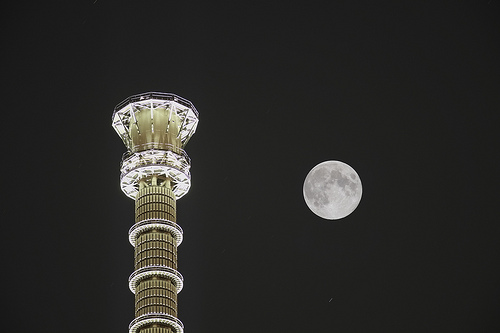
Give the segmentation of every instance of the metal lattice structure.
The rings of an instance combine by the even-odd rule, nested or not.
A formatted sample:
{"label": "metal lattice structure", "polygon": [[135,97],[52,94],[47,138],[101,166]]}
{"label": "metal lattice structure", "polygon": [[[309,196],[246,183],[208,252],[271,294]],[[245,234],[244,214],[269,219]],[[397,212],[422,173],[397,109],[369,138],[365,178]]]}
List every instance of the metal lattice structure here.
{"label": "metal lattice structure", "polygon": [[183,289],[183,277],[177,270],[177,247],[183,240],[182,228],[176,223],[176,201],[187,193],[191,187],[190,159],[183,149],[197,128],[199,114],[192,103],[176,95],[167,93],[151,92],[132,96],[117,105],[113,114],[112,125],[126,146],[128,151],[122,157],[120,183],[122,191],[129,197],[135,200],[135,224],[129,229],[129,240],[135,249],[135,269],[129,279],[130,290],[136,295],[135,318],[129,326],[129,333],[183,333],[183,324],[177,317],[177,294]]}
{"label": "metal lattice structure", "polygon": [[[182,148],[186,145],[196,129],[199,117],[197,110],[191,102],[179,96],[169,93],[149,92],[146,93],[130,96],[116,106],[113,116],[113,126],[124,142],[125,146],[130,147],[132,144],[132,139],[129,132],[131,123],[138,123],[134,113],[143,108],[147,108],[152,111],[158,108],[173,108],[182,121],[182,131],[180,135],[182,143]],[[169,125],[173,118],[169,118],[169,120],[165,127]],[[153,122],[153,111],[150,118]]]}
{"label": "metal lattice structure", "polygon": [[122,190],[128,197],[134,199],[138,192],[140,180],[150,179],[155,174],[161,179],[173,179],[173,190],[178,200],[187,193],[191,185],[189,169],[191,161],[183,149],[196,130],[198,122],[198,112],[192,103],[174,94],[166,93],[151,92],[132,96],[117,105],[113,114],[112,125],[128,149],[122,160],[121,175],[120,181]]}

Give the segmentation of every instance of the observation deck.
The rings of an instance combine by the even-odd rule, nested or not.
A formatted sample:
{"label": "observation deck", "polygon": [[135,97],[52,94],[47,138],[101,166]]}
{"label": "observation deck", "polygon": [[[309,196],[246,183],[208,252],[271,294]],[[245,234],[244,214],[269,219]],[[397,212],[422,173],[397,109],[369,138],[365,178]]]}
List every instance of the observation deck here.
{"label": "observation deck", "polygon": [[135,198],[141,186],[155,183],[168,181],[172,183],[172,188],[177,200],[188,192],[191,185],[190,166],[190,159],[183,149],[196,130],[199,119],[197,110],[190,101],[171,93],[149,92],[132,96],[119,103],[115,108],[112,119],[112,125],[128,149],[122,159],[120,183],[122,191],[130,198]]}
{"label": "observation deck", "polygon": [[[149,92],[131,96],[118,104],[114,109],[112,125],[125,144],[129,151],[141,150],[141,144],[151,143],[155,148],[159,148],[165,140],[165,138],[180,140],[181,148],[185,146],[196,130],[199,119],[199,113],[191,102],[181,97],[171,93]],[[175,130],[175,134],[170,132]],[[142,149],[148,149],[146,146]]]}

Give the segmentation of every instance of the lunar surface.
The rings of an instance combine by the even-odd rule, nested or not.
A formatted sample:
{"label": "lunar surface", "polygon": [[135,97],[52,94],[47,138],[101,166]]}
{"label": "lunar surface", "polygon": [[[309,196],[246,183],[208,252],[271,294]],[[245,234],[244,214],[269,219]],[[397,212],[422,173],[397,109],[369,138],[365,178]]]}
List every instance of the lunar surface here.
{"label": "lunar surface", "polygon": [[360,178],[354,169],[345,163],[338,161],[325,161],[315,166],[308,174],[305,180],[303,188],[303,193],[306,204],[316,215],[325,219],[333,220],[340,219],[349,215],[355,210],[361,200],[362,192],[362,186]]}

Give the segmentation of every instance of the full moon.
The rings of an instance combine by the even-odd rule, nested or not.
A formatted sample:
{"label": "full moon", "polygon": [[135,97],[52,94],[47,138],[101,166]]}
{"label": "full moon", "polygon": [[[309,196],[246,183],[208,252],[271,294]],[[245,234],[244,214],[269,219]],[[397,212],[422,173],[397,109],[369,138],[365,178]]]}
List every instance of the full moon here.
{"label": "full moon", "polygon": [[345,163],[338,161],[325,161],[315,166],[307,175],[303,187],[303,193],[305,201],[310,210],[321,218],[332,220],[340,219],[346,217],[354,211],[360,202],[362,194],[362,186],[360,178],[354,169]]}

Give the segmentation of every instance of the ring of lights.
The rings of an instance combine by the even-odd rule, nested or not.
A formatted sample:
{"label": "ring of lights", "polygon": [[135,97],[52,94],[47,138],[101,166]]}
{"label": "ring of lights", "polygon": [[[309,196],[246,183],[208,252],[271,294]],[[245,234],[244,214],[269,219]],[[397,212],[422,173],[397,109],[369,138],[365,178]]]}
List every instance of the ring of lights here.
{"label": "ring of lights", "polygon": [[130,323],[129,328],[129,333],[136,333],[140,327],[150,324],[159,323],[168,325],[172,327],[176,330],[176,333],[184,333],[184,328],[182,322],[176,318],[170,315],[161,313],[155,313],[153,314],[149,314],[140,316],[135,319]]}
{"label": "ring of lights", "polygon": [[182,290],[183,286],[183,277],[179,272],[174,269],[168,267],[162,266],[150,266],[141,268],[133,272],[129,278],[129,287],[131,291],[135,294],[137,286],[137,283],[141,280],[151,276],[156,276],[160,275],[169,278],[173,280],[176,286],[177,294]]}
{"label": "ring of lights", "polygon": [[178,154],[170,151],[157,150],[153,149],[147,151],[132,153],[122,161],[120,183],[122,191],[130,198],[135,199],[139,189],[139,181],[148,177],[156,176],[171,179],[173,182],[172,190],[178,200],[189,191],[191,185],[190,172],[189,173],[190,165],[189,158],[185,153]]}
{"label": "ring of lights", "polygon": [[175,182],[172,188],[177,200],[183,196],[189,191],[191,184],[190,175],[183,172],[173,167],[164,165],[149,165],[147,166],[139,167],[126,173],[121,175],[120,184],[122,190],[126,195],[132,199],[135,199],[139,189],[139,180],[149,176],[162,176],[173,180]]}
{"label": "ring of lights", "polygon": [[135,248],[136,240],[137,236],[141,233],[147,230],[154,229],[159,229],[164,230],[169,232],[173,235],[176,240],[176,245],[178,246],[182,243],[183,239],[183,230],[179,225],[174,222],[164,219],[148,219],[136,223],[130,228],[129,233],[129,241]]}
{"label": "ring of lights", "polygon": [[[187,154],[181,149],[177,148],[180,152],[178,153],[171,150],[165,150],[153,149],[132,153],[128,153],[123,156],[123,160],[121,166],[121,172],[124,173],[141,166],[145,166],[155,164],[172,166],[181,171],[189,175],[190,164],[190,160]],[[175,149],[176,148],[168,144],[166,148]]]}

